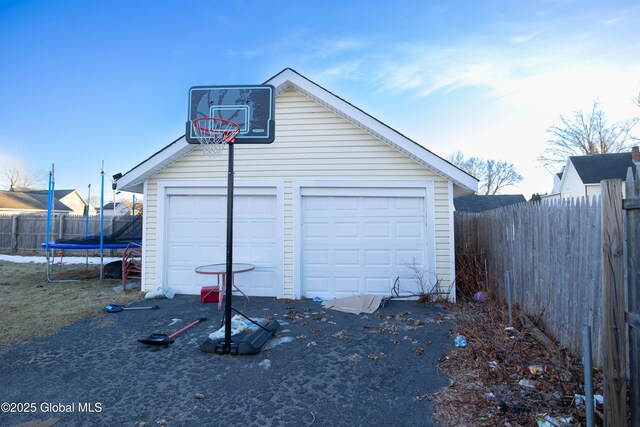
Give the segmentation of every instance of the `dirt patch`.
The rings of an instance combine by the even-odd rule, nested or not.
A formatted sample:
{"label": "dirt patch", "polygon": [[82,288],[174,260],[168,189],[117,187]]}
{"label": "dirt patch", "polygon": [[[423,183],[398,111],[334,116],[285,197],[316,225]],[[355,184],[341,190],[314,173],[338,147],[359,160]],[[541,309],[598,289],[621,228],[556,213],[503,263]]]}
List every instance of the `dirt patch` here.
{"label": "dirt patch", "polygon": [[[514,329],[508,329],[508,319],[505,308],[494,299],[483,303],[461,304],[449,307],[455,326],[453,338],[458,335],[465,336],[468,346],[458,348],[450,355],[442,359],[440,367],[450,377],[450,385],[435,395],[422,397],[435,401],[435,419],[443,426],[505,426],[536,425],[536,417],[546,413],[556,419],[573,417],[573,425],[585,425],[585,408],[583,404],[576,405],[575,394],[584,394],[583,383],[583,367],[579,358],[556,345],[544,346],[529,333],[518,321],[514,321]],[[602,373],[597,369],[594,373],[594,387],[597,394],[602,394]],[[520,318],[516,309],[514,319]],[[596,416],[596,425],[602,422]]]}
{"label": "dirt patch", "polygon": [[124,293],[115,293],[112,288],[120,284],[119,280],[106,279],[101,282],[99,278],[99,266],[63,266],[63,273],[55,278],[70,280],[77,279],[83,281],[75,282],[51,283],[46,280],[46,264],[24,263],[14,263],[0,260],[0,310],[3,314],[3,332],[0,336],[0,348],[5,347],[38,336],[50,334],[67,325],[90,315],[98,314],[107,304],[126,304],[143,298],[139,291],[128,291]]}

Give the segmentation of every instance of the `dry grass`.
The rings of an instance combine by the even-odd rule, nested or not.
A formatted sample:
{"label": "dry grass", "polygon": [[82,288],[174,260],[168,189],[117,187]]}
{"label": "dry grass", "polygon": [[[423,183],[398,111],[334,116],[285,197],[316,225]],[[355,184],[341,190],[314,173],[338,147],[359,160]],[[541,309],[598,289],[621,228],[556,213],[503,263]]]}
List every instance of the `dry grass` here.
{"label": "dry grass", "polygon": [[67,325],[100,312],[107,304],[126,304],[143,298],[142,293],[131,290],[124,293],[115,293],[112,288],[119,285],[121,281],[111,279],[99,280],[99,266],[63,266],[65,273],[57,278],[72,279],[85,279],[79,282],[51,283],[46,280],[46,264],[27,263],[23,264],[0,261],[0,313],[2,313],[2,332],[0,336],[0,348],[8,346],[33,337],[50,334]]}
{"label": "dry grass", "polygon": [[[543,346],[518,322],[514,321],[515,330],[507,330],[508,318],[504,305],[492,298],[483,304],[459,304],[450,310],[455,322],[455,334],[466,335],[468,347],[456,349],[453,354],[442,360],[441,368],[450,377],[450,386],[433,396],[435,403],[435,418],[443,426],[535,426],[537,415],[546,413],[556,418],[572,417],[575,425],[585,425],[585,406],[575,406],[574,394],[583,394],[583,368],[579,359],[564,349],[555,345]],[[525,371],[530,364],[544,366],[544,374],[533,375]],[[601,394],[602,374],[600,370],[595,370],[594,383],[597,393]],[[534,386],[530,388],[518,384],[523,379],[529,380]],[[517,307],[513,318],[518,319]],[[597,419],[598,426],[601,420]]]}

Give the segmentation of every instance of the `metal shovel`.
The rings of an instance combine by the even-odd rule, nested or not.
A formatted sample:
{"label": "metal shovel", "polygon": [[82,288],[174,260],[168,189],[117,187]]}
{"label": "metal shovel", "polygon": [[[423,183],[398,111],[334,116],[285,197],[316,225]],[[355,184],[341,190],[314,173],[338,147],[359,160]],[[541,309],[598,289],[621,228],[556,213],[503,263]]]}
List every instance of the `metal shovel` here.
{"label": "metal shovel", "polygon": [[175,341],[173,338],[179,334],[192,327],[202,322],[207,320],[207,318],[200,318],[179,330],[169,335],[156,333],[152,334],[147,338],[143,339],[139,339],[138,342],[148,345],[157,345],[167,346]]}

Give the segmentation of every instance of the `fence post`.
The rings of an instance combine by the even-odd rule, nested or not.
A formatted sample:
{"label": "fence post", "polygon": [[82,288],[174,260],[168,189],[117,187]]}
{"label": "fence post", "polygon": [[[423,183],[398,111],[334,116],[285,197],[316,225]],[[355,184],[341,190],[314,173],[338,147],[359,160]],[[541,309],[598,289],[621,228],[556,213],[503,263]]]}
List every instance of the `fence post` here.
{"label": "fence post", "polygon": [[61,213],[59,217],[58,237],[59,240],[62,240],[64,237],[64,230],[65,220],[66,214],[62,213]]}
{"label": "fence post", "polygon": [[18,216],[19,215],[16,214],[12,215],[11,235],[10,252],[13,253],[17,253],[17,244],[18,240],[17,236],[18,224]]}
{"label": "fence post", "polygon": [[640,230],[640,167],[637,171],[635,178],[631,168],[629,168],[627,175],[626,197],[624,201],[625,217],[625,231],[627,278],[627,306],[626,321],[629,326],[628,330],[629,336],[630,393],[631,426],[640,426],[640,239],[638,239],[638,230]]}
{"label": "fence post", "polygon": [[620,180],[602,180],[601,184],[602,210],[602,238],[603,268],[602,272],[603,302],[603,325],[602,330],[604,358],[603,362],[604,374],[604,425],[614,427],[627,425],[626,408],[626,357],[624,283],[624,269],[622,217],[622,193]]}

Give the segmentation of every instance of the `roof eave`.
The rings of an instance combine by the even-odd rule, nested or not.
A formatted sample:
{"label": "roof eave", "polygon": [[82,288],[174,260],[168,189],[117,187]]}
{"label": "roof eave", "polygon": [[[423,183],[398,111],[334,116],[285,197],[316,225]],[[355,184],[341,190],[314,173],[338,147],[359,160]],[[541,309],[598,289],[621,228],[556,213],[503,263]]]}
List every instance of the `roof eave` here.
{"label": "roof eave", "polygon": [[133,168],[117,179],[117,186],[120,190],[138,193],[143,193],[144,182],[152,176],[164,169],[195,149],[196,145],[187,143],[183,135],[175,140],[167,146]]}
{"label": "roof eave", "polygon": [[[452,181],[456,195],[472,194],[477,192],[478,180],[412,140],[339,97],[308,79],[292,69],[287,68],[265,82],[276,87],[275,96],[292,87],[299,91],[358,127],[389,145],[428,169],[448,180]],[[193,150],[197,146],[187,143],[183,135],[127,172],[116,180],[118,189],[142,194],[144,182],[151,177]]]}

